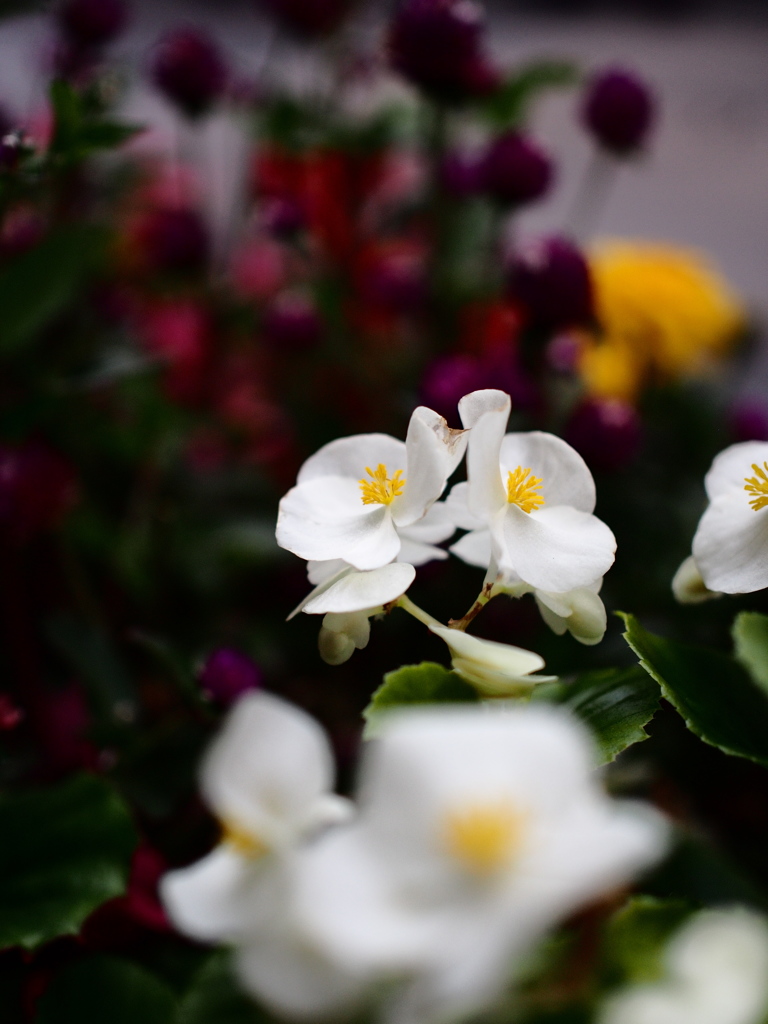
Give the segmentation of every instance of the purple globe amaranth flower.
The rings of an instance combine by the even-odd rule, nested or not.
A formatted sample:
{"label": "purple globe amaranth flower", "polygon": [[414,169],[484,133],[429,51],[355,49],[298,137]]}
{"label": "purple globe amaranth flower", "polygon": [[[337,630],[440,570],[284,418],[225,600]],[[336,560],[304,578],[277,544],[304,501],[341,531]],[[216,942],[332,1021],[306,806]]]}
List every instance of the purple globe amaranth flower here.
{"label": "purple globe amaranth flower", "polygon": [[228,76],[228,69],[219,46],[205,31],[188,27],[173,30],[160,40],[151,69],[154,82],[161,91],[188,116],[195,117],[205,113],[224,91]]}
{"label": "purple globe amaranth flower", "polygon": [[218,648],[209,655],[199,673],[198,678],[203,694],[209,699],[225,706],[229,706],[240,696],[247,691],[260,688],[262,684],[262,674],[257,664],[248,656],[234,648]]}
{"label": "purple globe amaranth flower", "polygon": [[739,442],[752,441],[768,441],[768,406],[765,402],[754,399],[742,399],[734,403],[728,413],[728,424],[735,441]]}
{"label": "purple globe amaranth flower", "polygon": [[467,198],[480,192],[482,188],[482,167],[480,158],[475,154],[464,153],[455,151],[447,154],[441,162],[439,168],[439,181],[445,192],[458,198]]}
{"label": "purple globe amaranth flower", "polygon": [[487,149],[482,161],[481,175],[483,190],[492,198],[505,206],[518,206],[535,201],[547,193],[553,179],[553,166],[549,157],[535,142],[516,132],[509,132],[495,139]]}
{"label": "purple globe amaranth flower", "polygon": [[633,152],[642,146],[654,121],[656,110],[655,100],[648,86],[639,78],[619,68],[611,68],[592,77],[583,103],[581,115],[584,126],[594,135],[600,145],[617,155],[623,155]]}
{"label": "purple globe amaranth flower", "polygon": [[342,22],[352,6],[352,0],[260,0],[261,5],[277,18],[288,29],[301,36],[311,38],[332,33]]}
{"label": "purple globe amaranth flower", "polygon": [[641,447],[643,434],[641,421],[634,407],[620,399],[610,398],[590,398],[581,403],[572,414],[564,433],[565,440],[580,453],[591,468],[608,472],[614,472],[630,464],[636,457]]}
{"label": "purple globe amaranth flower", "polygon": [[477,358],[469,354],[458,353],[440,356],[428,365],[420,385],[420,396],[423,403],[443,416],[451,423],[458,423],[457,405],[460,399],[465,395],[482,388],[482,367]]}
{"label": "purple globe amaranth flower", "polygon": [[323,324],[315,304],[306,296],[295,293],[287,292],[275,299],[265,311],[262,324],[264,340],[271,349],[291,353],[311,350],[319,344],[323,333]]}
{"label": "purple globe amaranth flower", "polygon": [[210,237],[202,217],[194,210],[182,208],[152,210],[144,216],[138,227],[138,241],[143,261],[151,270],[172,273],[199,273],[206,267],[210,253]]}
{"label": "purple globe amaranth flower", "polygon": [[588,264],[580,250],[565,238],[551,237],[531,241],[519,249],[513,256],[507,268],[508,296],[520,306],[532,324],[554,330],[588,324],[594,317],[593,287]]}
{"label": "purple globe amaranth flower", "polygon": [[389,64],[410,81],[437,100],[455,102],[491,91],[498,83],[498,77],[487,61],[482,45],[483,14],[480,6],[470,0],[404,0],[395,14],[388,35]]}
{"label": "purple globe amaranth flower", "polygon": [[120,34],[128,20],[128,7],[122,0],[64,0],[56,11],[57,20],[64,33],[74,45],[85,47],[97,47],[104,46]]}

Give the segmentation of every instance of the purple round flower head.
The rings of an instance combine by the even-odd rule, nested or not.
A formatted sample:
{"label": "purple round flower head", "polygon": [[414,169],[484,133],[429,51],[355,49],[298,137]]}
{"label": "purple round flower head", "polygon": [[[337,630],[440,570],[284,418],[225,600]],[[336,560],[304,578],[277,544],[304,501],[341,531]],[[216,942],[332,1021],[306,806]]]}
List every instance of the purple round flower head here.
{"label": "purple round flower head", "polygon": [[292,293],[286,293],[276,298],[264,314],[263,323],[263,336],[267,344],[275,350],[289,353],[310,350],[319,344],[323,331],[323,324],[314,303],[303,295]]}
{"label": "purple round flower head", "polygon": [[224,91],[228,74],[228,70],[219,47],[207,33],[194,28],[181,28],[168,33],[159,43],[152,67],[152,78],[159,89],[188,116],[194,117],[205,113]]}
{"label": "purple round flower head", "polygon": [[124,28],[128,19],[128,9],[123,0],[65,0],[57,9],[56,14],[60,27],[73,44],[86,47],[100,47],[112,41]]}
{"label": "purple round flower head", "polygon": [[199,682],[204,695],[209,699],[225,706],[229,706],[241,695],[249,690],[261,688],[262,682],[262,674],[256,663],[246,655],[233,648],[219,648],[210,654],[199,673]]}
{"label": "purple round flower head", "polygon": [[531,322],[546,329],[558,329],[588,324],[594,316],[592,283],[587,262],[579,249],[565,238],[551,237],[530,242],[515,253],[508,267],[507,279],[509,296],[522,307]]}
{"label": "purple round flower head", "polygon": [[553,167],[549,158],[539,146],[531,140],[515,132],[509,132],[499,137],[491,143],[483,159],[481,172],[483,188],[495,201],[508,206],[519,206],[536,200],[545,195],[549,188],[553,177]]}
{"label": "purple round flower head", "polygon": [[729,411],[728,421],[731,432],[737,442],[750,441],[768,441],[768,406],[762,401],[754,399],[742,399],[734,404]]}
{"label": "purple round flower head", "polygon": [[179,273],[193,273],[202,271],[207,263],[210,251],[210,239],[206,226],[198,213],[192,209],[157,209],[148,214],[141,224],[139,231],[140,243],[144,257],[150,267],[160,272]]}
{"label": "purple round flower head", "polygon": [[439,170],[440,183],[447,193],[458,198],[465,198],[478,193],[482,187],[482,179],[481,162],[476,155],[468,154],[456,151],[447,154],[441,163]]}
{"label": "purple round flower head", "polygon": [[404,0],[395,15],[390,27],[388,38],[389,62],[395,70],[436,99],[446,101],[456,101],[488,91],[495,82],[495,77],[488,66],[482,48],[482,9],[471,0]]}
{"label": "purple round flower head", "polygon": [[655,116],[655,101],[649,88],[641,79],[620,69],[609,69],[593,77],[587,91],[582,108],[582,120],[585,126],[603,147],[616,154],[623,155],[639,148],[645,140]]}
{"label": "purple round flower head", "polygon": [[351,0],[260,0],[261,4],[290,30],[301,36],[311,38],[332,33],[340,24],[347,14],[351,6]]}
{"label": "purple round flower head", "polygon": [[428,365],[420,386],[420,393],[423,403],[445,417],[449,423],[457,423],[457,406],[460,399],[465,395],[482,388],[482,368],[476,358],[471,355],[460,353],[441,356]]}
{"label": "purple round flower head", "polygon": [[565,439],[580,453],[591,468],[609,472],[616,471],[630,464],[638,454],[642,440],[642,426],[635,408],[619,399],[607,398],[591,398],[584,401],[573,413],[564,433]]}

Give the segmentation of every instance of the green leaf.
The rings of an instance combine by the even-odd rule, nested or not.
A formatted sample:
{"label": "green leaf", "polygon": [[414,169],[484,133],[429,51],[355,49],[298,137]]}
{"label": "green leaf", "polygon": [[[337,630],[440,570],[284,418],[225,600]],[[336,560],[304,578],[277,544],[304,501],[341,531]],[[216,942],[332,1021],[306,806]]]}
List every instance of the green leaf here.
{"label": "green leaf", "polygon": [[11,354],[29,342],[74,301],[103,244],[103,233],[92,226],[65,227],[51,234],[38,245],[11,261],[0,276],[0,308],[3,312],[0,327],[0,354]]}
{"label": "green leaf", "polygon": [[77,933],[84,919],[100,904],[125,892],[130,858],[136,842],[136,835],[127,809],[108,783],[96,777],[79,776],[66,782],[46,789],[3,798],[0,805],[0,948],[17,945],[33,948],[60,935]]}
{"label": "green leaf", "polygon": [[555,88],[563,88],[575,85],[579,79],[578,69],[571,61],[545,61],[536,62],[524,68],[505,82],[482,103],[482,110],[488,120],[499,128],[510,128],[520,123],[526,115],[528,106],[543,91]]}
{"label": "green leaf", "polygon": [[115,148],[143,130],[143,127],[104,120],[90,108],[86,98],[64,80],[54,80],[49,91],[54,115],[54,130],[49,152],[54,159],[66,164],[76,162],[85,158],[94,150]]}
{"label": "green leaf", "polygon": [[615,983],[641,983],[655,980],[663,974],[663,954],[667,941],[692,911],[691,905],[685,901],[659,899],[652,896],[640,895],[630,898],[625,905],[608,923],[604,938],[604,954],[611,981]]}
{"label": "green leaf", "polygon": [[684,644],[657,636],[643,629],[633,616],[623,614],[627,629],[624,635],[629,645],[636,653],[642,666],[660,684],[663,696],[679,711],[689,729],[707,743],[729,754],[750,759],[768,767],[768,700],[743,668],[731,657],[721,652]]}
{"label": "green leaf", "polygon": [[81,960],[61,971],[40,1000],[36,1024],[152,1024],[170,1024],[174,1019],[175,1000],[171,991],[151,973],[133,963],[112,956],[98,955]]}
{"label": "green leaf", "polygon": [[735,646],[735,655],[737,660],[749,673],[756,684],[768,695],[768,616],[755,612],[744,611],[739,614],[733,623],[732,634]]}
{"label": "green leaf", "polygon": [[475,702],[479,699],[475,690],[451,671],[436,663],[424,662],[418,665],[404,666],[385,675],[382,685],[374,692],[370,703],[363,713],[367,722],[366,735],[370,737],[376,733],[382,715],[388,711],[398,707],[416,704]]}
{"label": "green leaf", "polygon": [[231,955],[227,952],[221,952],[211,957],[198,974],[179,1007],[173,1024],[261,1024],[266,1019],[265,1015],[239,988],[231,970]]}
{"label": "green leaf", "polygon": [[629,746],[649,738],[645,728],[659,707],[660,693],[658,685],[638,666],[591,671],[581,674],[574,683],[563,685],[556,694],[555,701],[568,708],[589,727],[597,743],[601,764],[608,763]]}

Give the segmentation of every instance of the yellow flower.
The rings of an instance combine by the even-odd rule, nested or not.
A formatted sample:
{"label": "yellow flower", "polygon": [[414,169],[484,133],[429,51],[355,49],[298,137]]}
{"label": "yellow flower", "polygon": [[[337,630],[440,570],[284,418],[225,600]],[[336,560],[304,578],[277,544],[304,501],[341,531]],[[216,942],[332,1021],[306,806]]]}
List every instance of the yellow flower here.
{"label": "yellow flower", "polygon": [[725,282],[708,266],[704,258],[696,252],[658,244],[613,242],[601,245],[590,255],[589,262],[594,284],[599,334],[585,336],[580,369],[588,391],[594,394],[632,399],[648,377],[668,379],[699,370],[710,360],[726,351],[744,325],[744,312]]}

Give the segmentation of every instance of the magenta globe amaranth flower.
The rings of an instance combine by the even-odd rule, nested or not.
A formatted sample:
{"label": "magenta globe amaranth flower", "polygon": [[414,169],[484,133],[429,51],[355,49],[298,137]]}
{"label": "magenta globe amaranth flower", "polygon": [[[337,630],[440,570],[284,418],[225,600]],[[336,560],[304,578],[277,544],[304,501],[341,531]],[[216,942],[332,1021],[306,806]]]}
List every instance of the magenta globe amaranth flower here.
{"label": "magenta globe amaranth flower", "polygon": [[522,308],[530,323],[549,329],[559,329],[588,324],[593,317],[593,288],[588,265],[581,251],[566,238],[551,237],[531,241],[522,246],[513,256],[508,265],[507,272],[508,295]]}
{"label": "magenta globe amaranth flower", "polygon": [[190,273],[201,272],[206,266],[210,253],[210,236],[202,218],[195,210],[180,208],[152,210],[141,222],[138,231],[138,239],[142,257],[150,268],[159,272],[176,273]]}
{"label": "magenta globe amaranth flower", "polygon": [[208,34],[195,28],[181,28],[168,33],[159,43],[152,67],[152,78],[159,89],[188,116],[194,117],[205,113],[222,94],[227,82],[228,70],[220,48]]}
{"label": "magenta globe amaranth flower", "polygon": [[585,126],[603,147],[619,156],[636,150],[643,145],[654,120],[656,109],[655,100],[649,88],[640,78],[620,69],[612,68],[594,76],[589,85],[582,108],[582,121]]}
{"label": "magenta globe amaranth flower", "polygon": [[106,45],[119,35],[128,21],[128,7],[122,0],[64,0],[56,11],[57,20],[63,32],[73,44],[85,47],[98,47]]}
{"label": "magenta globe amaranth flower", "polygon": [[609,472],[616,471],[628,465],[636,458],[642,443],[642,425],[636,410],[629,404],[614,398],[589,398],[576,408],[565,430],[564,437],[582,456],[593,469]]}
{"label": "magenta globe amaranth flower", "polygon": [[742,399],[733,404],[728,413],[728,424],[733,437],[737,442],[752,441],[768,441],[768,405],[763,401],[753,399]]}
{"label": "magenta globe amaranth flower", "polygon": [[548,192],[553,176],[553,165],[546,153],[532,140],[516,132],[510,132],[500,136],[491,143],[483,158],[481,172],[483,190],[493,199],[502,205],[516,207],[542,198]]}
{"label": "magenta globe amaranth flower", "polygon": [[198,679],[203,693],[209,699],[227,707],[246,691],[259,689],[262,684],[262,674],[257,664],[248,656],[237,649],[224,647],[217,649],[210,654],[199,673]]}
{"label": "magenta globe amaranth flower", "polygon": [[471,0],[405,0],[398,9],[391,24],[388,39],[388,52],[391,66],[414,84],[436,99],[443,101],[458,101],[487,92],[495,86],[497,79],[487,60],[482,47],[483,10]]}
{"label": "magenta globe amaranth flower", "polygon": [[315,347],[321,341],[323,330],[322,321],[315,305],[308,297],[295,293],[285,293],[273,301],[265,312],[262,324],[264,340],[271,348],[288,353],[307,351]]}
{"label": "magenta globe amaranth flower", "polygon": [[277,18],[286,28],[301,36],[310,38],[330,34],[340,25],[352,6],[352,0],[260,0],[261,5]]}
{"label": "magenta globe amaranth flower", "polygon": [[448,153],[441,162],[439,168],[439,181],[444,191],[458,198],[466,198],[476,194],[482,189],[482,166],[480,158],[475,154],[454,151]]}

